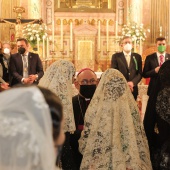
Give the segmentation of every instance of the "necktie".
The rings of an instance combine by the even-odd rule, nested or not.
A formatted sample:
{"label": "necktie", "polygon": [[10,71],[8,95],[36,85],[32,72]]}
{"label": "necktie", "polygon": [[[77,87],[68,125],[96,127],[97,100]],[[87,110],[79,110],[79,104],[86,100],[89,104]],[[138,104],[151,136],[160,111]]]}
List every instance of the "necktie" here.
{"label": "necktie", "polygon": [[126,59],[128,67],[129,67],[130,61],[130,55],[128,53],[126,56]]}
{"label": "necktie", "polygon": [[28,67],[27,64],[28,66],[27,61],[26,57],[28,56],[24,55],[23,56],[23,76],[24,78],[28,78]]}
{"label": "necktie", "polygon": [[161,66],[163,64],[164,60],[164,56],[162,55],[159,56],[160,62],[159,66],[160,65]]}

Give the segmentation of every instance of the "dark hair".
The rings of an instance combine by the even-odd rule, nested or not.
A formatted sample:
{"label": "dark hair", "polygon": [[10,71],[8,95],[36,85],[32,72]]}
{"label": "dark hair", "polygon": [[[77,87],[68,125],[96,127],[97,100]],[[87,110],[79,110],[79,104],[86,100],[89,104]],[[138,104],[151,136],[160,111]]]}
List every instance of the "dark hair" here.
{"label": "dark hair", "polygon": [[44,96],[44,97],[46,101],[49,106],[50,111],[52,119],[53,129],[53,139],[56,140],[58,139],[60,132],[60,125],[63,118],[63,109],[62,104],[60,100],[57,95],[50,90],[43,87],[38,86],[38,87]]}
{"label": "dark hair", "polygon": [[156,44],[158,41],[162,41],[165,40],[166,42],[166,38],[164,37],[157,37],[156,40]]}
{"label": "dark hair", "polygon": [[19,38],[18,37],[17,42],[20,41],[24,41],[27,46],[28,44],[28,43],[27,39],[23,38]]}

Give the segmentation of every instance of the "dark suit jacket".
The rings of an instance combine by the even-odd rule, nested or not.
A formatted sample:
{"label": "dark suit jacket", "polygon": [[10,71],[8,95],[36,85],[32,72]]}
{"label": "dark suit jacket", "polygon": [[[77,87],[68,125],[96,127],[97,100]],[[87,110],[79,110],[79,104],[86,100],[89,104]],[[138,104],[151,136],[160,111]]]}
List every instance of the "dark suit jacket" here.
{"label": "dark suit jacket", "polygon": [[119,52],[121,53],[116,53],[112,55],[111,66],[111,67],[116,69],[120,71],[123,74],[127,81],[132,81],[134,84],[133,94],[135,99],[137,98],[138,92],[138,88],[137,86],[140,81],[142,77],[142,60],[141,55],[140,55],[136,53],[131,53],[131,58],[129,67],[128,67],[126,59],[123,52]]}
{"label": "dark suit jacket", "polygon": [[[10,76],[10,85],[13,86],[13,85],[21,83],[21,81],[23,77],[23,65],[22,56],[18,53],[11,55],[9,66]],[[29,75],[34,74],[38,74],[38,80],[34,83],[37,83],[37,85],[40,79],[41,79],[44,74],[42,63],[39,57],[39,55],[31,52],[29,52],[28,55],[28,73]]]}
{"label": "dark suit jacket", "polygon": [[[143,72],[142,76],[145,78],[150,78],[150,82],[148,88],[148,92],[147,90],[148,97],[151,93],[151,91],[154,87],[157,80],[158,75],[159,74],[155,72],[155,68],[159,66],[159,63],[157,57],[157,53],[153,53],[153,54],[147,56],[145,60],[144,69],[143,67]],[[170,54],[168,54],[166,53],[165,57],[165,61],[170,59]]]}

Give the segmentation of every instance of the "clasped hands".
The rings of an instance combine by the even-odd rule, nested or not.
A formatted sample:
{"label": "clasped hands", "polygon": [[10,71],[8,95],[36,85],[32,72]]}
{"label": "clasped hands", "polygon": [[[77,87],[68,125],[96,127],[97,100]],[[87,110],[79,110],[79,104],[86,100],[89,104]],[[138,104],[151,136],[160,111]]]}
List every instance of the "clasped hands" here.
{"label": "clasped hands", "polygon": [[133,89],[134,85],[132,81],[131,81],[127,83],[129,84],[128,85],[131,91],[132,93],[133,91]]}
{"label": "clasped hands", "polygon": [[30,74],[28,78],[24,78],[23,82],[25,83],[23,84],[31,84],[36,80],[37,76],[32,74],[31,76]]}

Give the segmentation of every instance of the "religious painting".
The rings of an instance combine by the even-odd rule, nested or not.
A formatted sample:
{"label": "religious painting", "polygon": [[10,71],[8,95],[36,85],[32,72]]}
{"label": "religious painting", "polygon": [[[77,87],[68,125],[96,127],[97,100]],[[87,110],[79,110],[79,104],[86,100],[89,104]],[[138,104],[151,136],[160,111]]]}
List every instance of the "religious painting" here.
{"label": "religious painting", "polygon": [[55,1],[54,2],[54,8],[55,12],[63,12],[61,11],[70,12],[98,12],[102,13],[107,12],[115,12],[116,10],[116,0],[57,0]]}

